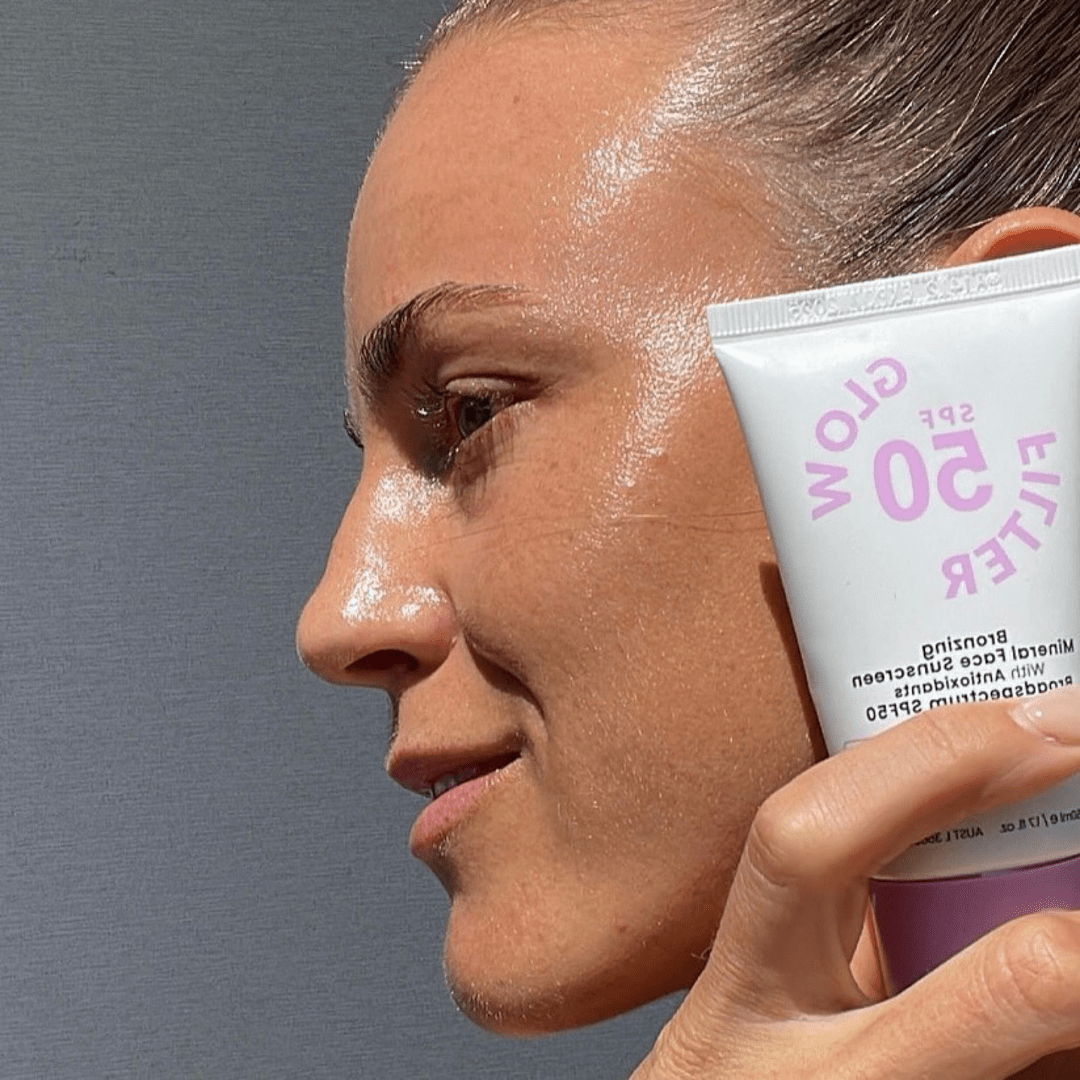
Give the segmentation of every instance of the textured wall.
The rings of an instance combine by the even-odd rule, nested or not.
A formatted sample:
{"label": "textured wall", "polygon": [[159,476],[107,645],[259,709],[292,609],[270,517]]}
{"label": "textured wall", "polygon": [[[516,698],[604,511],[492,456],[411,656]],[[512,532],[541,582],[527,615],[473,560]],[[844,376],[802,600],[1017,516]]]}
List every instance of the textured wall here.
{"label": "textured wall", "polygon": [[663,1019],[664,1005],[593,1030],[526,1044],[483,1035],[456,1014],[441,985],[438,956],[445,900],[433,878],[406,855],[405,836],[417,804],[381,774],[386,711],[379,698],[322,686],[295,661],[292,622],[315,579],[358,461],[340,426],[340,265],[351,202],[378,121],[409,48],[442,6],[435,0],[94,0],[4,0],[0,10],[0,433],[0,567],[0,1075],[4,1078],[232,1078],[615,1077],[627,1073]]}

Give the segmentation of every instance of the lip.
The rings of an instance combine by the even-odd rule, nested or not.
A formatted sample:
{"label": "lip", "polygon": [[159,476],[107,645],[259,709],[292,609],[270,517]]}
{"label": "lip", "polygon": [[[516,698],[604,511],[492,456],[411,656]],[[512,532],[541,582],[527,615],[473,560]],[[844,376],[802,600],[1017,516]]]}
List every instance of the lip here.
{"label": "lip", "polygon": [[514,755],[474,777],[456,785],[430,801],[419,814],[410,832],[409,841],[410,852],[416,857],[422,859],[429,854],[455,829],[461,825],[488,793],[511,774],[516,764],[521,761],[520,755]]}

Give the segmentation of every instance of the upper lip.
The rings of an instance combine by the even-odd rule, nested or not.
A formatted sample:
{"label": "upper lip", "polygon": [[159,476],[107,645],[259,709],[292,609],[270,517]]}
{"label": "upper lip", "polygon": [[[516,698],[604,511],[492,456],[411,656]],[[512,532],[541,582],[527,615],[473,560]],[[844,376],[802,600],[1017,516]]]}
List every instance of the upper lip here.
{"label": "upper lip", "polygon": [[387,760],[386,772],[400,785],[419,794],[430,795],[438,781],[467,771],[476,776],[491,772],[508,764],[520,755],[521,746],[518,740],[508,740],[479,747],[475,746],[454,748],[427,749],[393,746]]}

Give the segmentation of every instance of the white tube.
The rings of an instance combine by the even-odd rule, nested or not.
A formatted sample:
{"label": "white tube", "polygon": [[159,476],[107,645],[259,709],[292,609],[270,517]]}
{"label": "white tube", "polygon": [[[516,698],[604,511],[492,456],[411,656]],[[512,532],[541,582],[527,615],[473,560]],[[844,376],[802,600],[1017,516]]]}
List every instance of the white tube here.
{"label": "white tube", "polygon": [[[868,283],[716,306],[708,310],[713,341],[748,444],[813,696],[830,754],[936,705],[1033,695],[1080,679],[1080,520],[1077,485],[1080,457],[1080,247]],[[1046,793],[928,837],[882,871],[883,880],[945,879],[1050,863],[1080,854],[1080,781],[1079,776]],[[1080,907],[1080,859],[1066,870]],[[1062,900],[1051,888],[1048,905]]]}

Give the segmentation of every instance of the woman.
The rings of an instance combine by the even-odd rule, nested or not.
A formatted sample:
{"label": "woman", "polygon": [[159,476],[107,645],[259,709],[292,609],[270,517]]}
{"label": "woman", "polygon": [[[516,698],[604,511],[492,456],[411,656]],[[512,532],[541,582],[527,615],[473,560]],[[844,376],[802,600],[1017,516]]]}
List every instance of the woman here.
{"label": "woman", "polygon": [[[939,2],[730,3],[494,0],[467,4],[439,27],[387,126],[363,183],[350,234],[345,284],[350,432],[365,447],[362,476],[297,634],[302,657],[325,679],[387,690],[396,716],[386,767],[396,781],[431,798],[409,840],[451,894],[445,961],[454,998],[473,1019],[496,1030],[529,1034],[596,1021],[680,987],[694,987],[638,1075],[652,1077],[1002,1077],[1080,1042],[1080,928],[1073,915],[1048,914],[1006,927],[888,1002],[865,924],[867,876],[920,836],[989,804],[1014,800],[1080,769],[1080,701],[1068,692],[1010,713],[1005,705],[953,708],[910,723],[813,769],[822,755],[745,450],[704,330],[705,304],[925,266],[970,262],[1079,240],[1080,20],[1071,3]],[[1077,1059],[1057,1057],[1025,1076],[1076,1075]]]}

